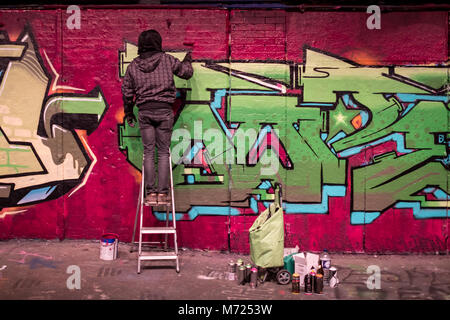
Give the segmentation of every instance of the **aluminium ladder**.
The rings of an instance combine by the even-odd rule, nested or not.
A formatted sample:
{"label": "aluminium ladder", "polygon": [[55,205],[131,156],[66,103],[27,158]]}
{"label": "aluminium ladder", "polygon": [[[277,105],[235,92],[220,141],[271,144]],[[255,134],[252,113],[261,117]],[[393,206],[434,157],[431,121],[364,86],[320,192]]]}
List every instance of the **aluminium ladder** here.
{"label": "aluminium ladder", "polygon": [[[150,205],[144,202],[145,194],[145,186],[144,165],[142,165],[142,177],[136,213],[133,233],[132,244],[135,244],[135,235],[138,216],[140,217],[139,230],[138,253],[138,264],[137,273],[141,273],[141,262],[151,260],[176,260],[176,272],[179,273],[179,263],[176,226],[175,204],[173,184],[172,161],[170,152],[169,151],[170,181],[170,200],[163,204]],[[162,206],[166,208],[166,227],[143,227],[144,206],[154,207],[158,207]],[[142,244],[151,244],[162,243],[160,242],[141,241],[144,234],[151,235],[164,234],[165,238],[164,245],[164,251],[160,252],[150,251],[143,252],[142,248]],[[167,251],[168,243],[168,235],[174,234],[174,251],[169,252]],[[169,225],[169,211],[171,211],[172,226]]]}

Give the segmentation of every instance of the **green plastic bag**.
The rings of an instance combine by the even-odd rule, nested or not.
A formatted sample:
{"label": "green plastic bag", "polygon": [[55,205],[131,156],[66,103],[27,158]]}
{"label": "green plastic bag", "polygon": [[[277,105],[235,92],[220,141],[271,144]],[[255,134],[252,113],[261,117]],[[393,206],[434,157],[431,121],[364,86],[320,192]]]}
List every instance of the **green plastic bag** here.
{"label": "green plastic bag", "polygon": [[288,270],[291,274],[294,274],[295,272],[295,262],[293,256],[294,255],[298,253],[293,253],[288,255],[283,258],[284,262],[284,269]]}
{"label": "green plastic bag", "polygon": [[279,190],[278,187],[275,191],[275,201],[265,210],[258,216],[249,230],[250,248],[250,252],[253,263],[262,268],[283,267],[284,263],[284,230],[283,209],[280,202]]}

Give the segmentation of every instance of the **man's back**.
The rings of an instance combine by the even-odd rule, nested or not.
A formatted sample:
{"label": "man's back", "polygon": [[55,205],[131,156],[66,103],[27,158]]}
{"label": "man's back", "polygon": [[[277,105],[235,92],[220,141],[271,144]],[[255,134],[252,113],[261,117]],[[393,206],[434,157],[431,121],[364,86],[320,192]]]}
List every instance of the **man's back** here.
{"label": "man's back", "polygon": [[129,98],[136,96],[135,104],[139,106],[147,103],[156,102],[162,102],[171,104],[175,101],[176,95],[176,89],[173,78],[174,74],[179,77],[185,79],[192,77],[193,73],[190,54],[188,53],[183,61],[163,52],[146,52],[140,55],[131,62],[127,69],[122,86],[122,92],[125,97]]}

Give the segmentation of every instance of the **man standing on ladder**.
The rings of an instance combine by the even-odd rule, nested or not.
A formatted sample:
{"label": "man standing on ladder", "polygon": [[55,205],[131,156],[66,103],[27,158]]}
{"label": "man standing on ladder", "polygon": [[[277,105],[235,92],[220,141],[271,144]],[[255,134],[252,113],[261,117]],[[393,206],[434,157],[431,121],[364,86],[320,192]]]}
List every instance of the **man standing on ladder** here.
{"label": "man standing on ladder", "polygon": [[[168,197],[169,185],[169,155],[174,117],[172,107],[176,97],[176,88],[174,82],[173,75],[187,80],[193,76],[192,59],[189,51],[182,61],[162,51],[162,38],[156,30],[148,30],[141,33],[138,40],[138,56],[131,62],[126,71],[122,86],[122,90],[125,114],[124,119],[133,128],[136,121],[133,111],[135,103],[138,108],[138,118],[144,151],[143,172],[144,170],[146,196],[144,201],[148,205],[165,204],[169,201]],[[155,143],[158,151],[158,184],[155,183]]]}

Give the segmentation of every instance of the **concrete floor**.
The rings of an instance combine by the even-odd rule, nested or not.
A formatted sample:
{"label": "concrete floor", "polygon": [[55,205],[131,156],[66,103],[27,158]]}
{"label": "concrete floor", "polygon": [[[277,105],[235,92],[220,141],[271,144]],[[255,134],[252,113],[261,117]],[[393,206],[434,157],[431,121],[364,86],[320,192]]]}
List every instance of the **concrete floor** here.
{"label": "concrete floor", "polygon": [[[19,299],[106,300],[110,299],[129,300],[266,300],[403,300],[410,299],[433,300],[450,300],[450,256],[440,255],[390,255],[332,254],[332,264],[337,267],[340,284],[335,288],[326,287],[322,295],[291,294],[291,285],[280,285],[273,281],[267,281],[253,290],[249,285],[242,286],[225,278],[229,261],[241,258],[246,262],[250,261],[250,256],[209,251],[180,249],[180,273],[175,273],[175,261],[143,262],[142,274],[137,274],[137,252],[130,253],[131,244],[119,243],[119,256],[116,260],[106,261],[99,259],[101,244],[97,241],[67,240],[63,241],[23,240],[0,241],[0,267],[7,266],[0,273],[0,300]],[[378,265],[381,271],[381,289],[368,289],[366,282],[369,276],[366,269],[371,265]],[[81,276],[80,288],[69,289],[67,283],[74,284],[74,275],[68,266],[78,266]]]}

